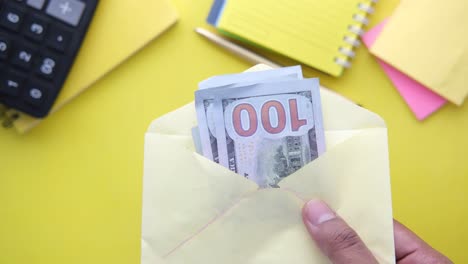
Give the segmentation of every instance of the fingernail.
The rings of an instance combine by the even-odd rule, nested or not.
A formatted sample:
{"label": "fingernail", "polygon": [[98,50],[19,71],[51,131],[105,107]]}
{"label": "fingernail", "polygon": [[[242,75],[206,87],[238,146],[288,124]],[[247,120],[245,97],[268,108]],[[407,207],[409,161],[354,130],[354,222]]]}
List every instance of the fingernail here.
{"label": "fingernail", "polygon": [[307,219],[312,225],[317,226],[325,222],[336,218],[336,214],[330,208],[327,204],[322,201],[318,200],[313,200],[308,202],[305,206],[305,215]]}

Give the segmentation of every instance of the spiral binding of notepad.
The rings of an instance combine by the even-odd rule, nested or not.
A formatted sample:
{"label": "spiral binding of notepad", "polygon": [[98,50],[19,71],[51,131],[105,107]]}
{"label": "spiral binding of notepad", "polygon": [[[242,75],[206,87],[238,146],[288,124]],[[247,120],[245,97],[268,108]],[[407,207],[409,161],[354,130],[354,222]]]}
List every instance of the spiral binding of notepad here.
{"label": "spiral binding of notepad", "polygon": [[355,57],[355,53],[353,49],[357,47],[361,44],[358,38],[365,33],[362,27],[369,23],[368,19],[366,16],[373,13],[374,9],[373,5],[379,1],[377,0],[372,0],[365,3],[363,2],[358,4],[357,10],[365,13],[366,15],[359,13],[353,15],[353,20],[358,23],[358,25],[354,24],[348,27],[348,31],[352,34],[351,36],[348,34],[343,37],[343,39],[345,46],[339,47],[339,52],[341,56],[334,58],[335,63],[345,68],[350,68],[353,64],[349,61]]}
{"label": "spiral binding of notepad", "polygon": [[14,123],[20,116],[20,114],[16,111],[8,107],[1,104],[0,105],[0,118],[1,126],[4,128],[12,128]]}

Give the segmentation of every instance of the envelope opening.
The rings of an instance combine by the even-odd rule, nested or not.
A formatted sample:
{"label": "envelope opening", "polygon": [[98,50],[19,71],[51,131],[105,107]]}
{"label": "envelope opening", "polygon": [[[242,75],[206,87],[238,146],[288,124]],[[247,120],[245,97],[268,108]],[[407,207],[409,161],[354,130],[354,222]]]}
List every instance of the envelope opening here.
{"label": "envelope opening", "polygon": [[[329,149],[333,149],[335,146],[340,144],[363,132],[364,130],[355,129],[351,130],[339,130],[325,131],[326,144]],[[183,136],[186,142],[185,149],[191,152],[199,158],[205,159],[208,162],[214,163],[222,168],[223,170],[230,171],[229,169],[224,167],[217,163],[207,158],[201,154],[197,152],[196,147],[193,141],[190,137]],[[306,164],[306,165],[295,172],[287,176],[282,178],[278,183],[278,185],[272,188],[281,188],[280,183],[284,180],[288,178],[293,177],[306,167],[309,166],[321,158],[326,152],[325,152],[316,159]],[[251,180],[249,180],[253,183],[259,188],[257,189],[262,189],[258,184]],[[242,175],[236,173],[237,176],[242,177]]]}

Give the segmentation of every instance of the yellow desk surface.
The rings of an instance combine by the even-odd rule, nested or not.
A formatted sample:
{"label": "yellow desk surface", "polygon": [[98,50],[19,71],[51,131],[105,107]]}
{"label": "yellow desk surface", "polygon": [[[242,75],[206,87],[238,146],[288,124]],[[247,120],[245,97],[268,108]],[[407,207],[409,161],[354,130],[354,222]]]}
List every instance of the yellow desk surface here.
{"label": "yellow desk surface", "polygon": [[[30,263],[39,264],[88,263],[139,264],[140,240],[142,169],[144,133],[152,120],[191,101],[198,82],[212,75],[240,72],[251,66],[203,40],[192,31],[195,26],[203,25],[212,0],[173,0],[182,18],[175,27],[97,84],[91,89],[26,135],[20,136],[11,131],[0,131],[0,264]],[[468,102],[461,107],[447,106],[424,122],[418,122],[383,73],[374,59],[365,48],[360,47],[353,68],[337,79],[309,70],[308,75],[318,76],[324,84],[382,116],[387,122],[389,134],[394,211],[395,216],[417,232],[435,247],[448,255],[457,263],[468,263],[466,248],[468,244],[468,142]],[[398,4],[397,0],[380,1],[371,21],[375,24],[390,14]]]}

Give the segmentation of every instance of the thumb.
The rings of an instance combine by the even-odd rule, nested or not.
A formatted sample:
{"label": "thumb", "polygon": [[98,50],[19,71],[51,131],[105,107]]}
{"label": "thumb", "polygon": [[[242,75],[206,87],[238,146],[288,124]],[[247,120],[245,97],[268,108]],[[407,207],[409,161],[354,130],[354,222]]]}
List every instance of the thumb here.
{"label": "thumb", "polygon": [[378,262],[355,231],[344,222],[328,205],[321,201],[314,200],[308,202],[303,209],[303,220],[310,234],[318,246],[330,259],[334,264],[374,264]]}

